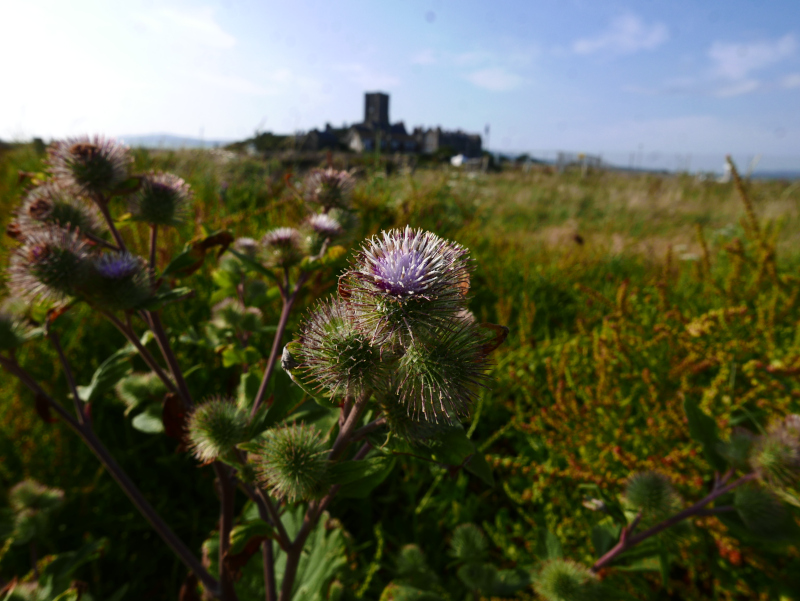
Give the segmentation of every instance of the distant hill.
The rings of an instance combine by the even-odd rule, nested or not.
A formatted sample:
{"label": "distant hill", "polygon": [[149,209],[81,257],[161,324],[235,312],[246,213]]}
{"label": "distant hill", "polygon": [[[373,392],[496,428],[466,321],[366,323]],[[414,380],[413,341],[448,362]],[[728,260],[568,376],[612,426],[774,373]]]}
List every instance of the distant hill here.
{"label": "distant hill", "polygon": [[132,147],[155,148],[173,149],[188,148],[212,148],[221,147],[229,144],[233,140],[213,140],[192,138],[168,134],[150,134],[146,135],[127,135],[119,136],[117,139]]}

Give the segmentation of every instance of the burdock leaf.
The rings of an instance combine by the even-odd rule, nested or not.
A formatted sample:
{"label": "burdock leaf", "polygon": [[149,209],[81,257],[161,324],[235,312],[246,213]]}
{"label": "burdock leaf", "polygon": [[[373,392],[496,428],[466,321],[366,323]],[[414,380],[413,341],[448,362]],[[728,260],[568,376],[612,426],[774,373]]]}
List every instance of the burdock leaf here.
{"label": "burdock leaf", "polygon": [[726,462],[717,450],[721,444],[717,432],[717,425],[715,420],[703,412],[699,407],[696,401],[687,398],[684,399],[684,410],[688,420],[689,429],[692,439],[701,444],[703,448],[704,455],[713,469],[720,471],[724,471],[726,467]]}
{"label": "burdock leaf", "polygon": [[86,386],[77,386],[78,395],[82,401],[88,403],[93,401],[114,388],[119,381],[130,373],[132,369],[129,359],[135,352],[132,346],[126,346],[104,361],[97,369],[93,375],[91,382]]}
{"label": "burdock leaf", "polygon": [[385,480],[394,468],[396,461],[394,457],[390,456],[382,456],[351,463],[362,463],[371,462],[369,470],[365,470],[365,475],[342,486],[338,494],[340,498],[354,498],[358,499],[365,498],[378,486]]}
{"label": "burdock leaf", "polygon": [[155,311],[161,308],[166,304],[179,301],[194,296],[194,290],[187,287],[177,287],[179,288],[161,291],[149,299],[138,308],[150,311]]}
{"label": "burdock leaf", "polygon": [[202,267],[206,254],[208,250],[217,246],[221,247],[218,256],[225,252],[234,240],[233,235],[227,231],[217,231],[204,238],[195,240],[188,243],[183,251],[179,255],[175,257],[162,274],[162,277],[169,275],[173,277],[184,277],[192,274]]}
{"label": "burdock leaf", "polygon": [[162,407],[158,404],[154,403],[147,406],[143,412],[135,416],[131,423],[134,428],[142,432],[150,434],[156,434],[164,432],[165,428],[162,419]]}
{"label": "burdock leaf", "polygon": [[509,329],[507,327],[490,323],[481,323],[478,327],[484,330],[488,330],[491,334],[484,343],[481,348],[481,352],[485,355],[489,355],[501,345],[506,339],[509,333]]}

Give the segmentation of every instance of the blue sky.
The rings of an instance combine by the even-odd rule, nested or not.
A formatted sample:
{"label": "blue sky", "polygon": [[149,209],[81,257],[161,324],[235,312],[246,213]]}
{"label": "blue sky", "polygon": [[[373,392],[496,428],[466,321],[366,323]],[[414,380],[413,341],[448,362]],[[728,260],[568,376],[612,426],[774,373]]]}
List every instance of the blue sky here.
{"label": "blue sky", "polygon": [[800,168],[800,1],[652,2],[413,0],[182,1],[0,0],[0,82],[0,138],[54,137],[89,132],[114,136],[166,132],[193,137],[241,139],[258,130],[285,133],[362,119],[364,90],[389,92],[391,120],[479,132],[491,124],[489,144],[494,150],[552,152],[560,149],[620,156],[717,157],[728,151],[741,156],[761,154],[778,166]]}

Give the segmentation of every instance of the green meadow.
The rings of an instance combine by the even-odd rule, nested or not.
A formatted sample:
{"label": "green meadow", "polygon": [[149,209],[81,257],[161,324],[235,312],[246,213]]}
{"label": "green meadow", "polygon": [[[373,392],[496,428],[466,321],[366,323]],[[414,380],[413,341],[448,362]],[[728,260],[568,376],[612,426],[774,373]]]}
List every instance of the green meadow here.
{"label": "green meadow", "polygon": [[[515,167],[484,173],[437,166],[390,170],[378,160],[357,164],[354,203],[358,217],[344,244],[349,250],[380,230],[408,225],[427,229],[471,249],[470,309],[479,321],[508,326],[510,335],[494,354],[490,385],[482,393],[465,428],[493,470],[493,487],[467,472],[401,456],[392,474],[365,499],[337,499],[330,508],[331,575],[341,599],[411,599],[391,594],[391,585],[415,577],[440,599],[538,599],[532,585],[508,594],[470,585],[453,550],[453,535],[469,523],[485,537],[481,561],[494,568],[534,573],[543,562],[560,556],[591,565],[619,534],[602,511],[592,510],[590,499],[618,500],[632,471],[656,471],[665,474],[687,506],[705,495],[714,479],[714,456],[691,435],[684,408],[687,400],[713,419],[720,439],[727,440],[736,427],[759,433],[773,420],[800,411],[800,182],[765,180],[721,183],[696,176]],[[0,505],[10,487],[26,477],[65,490],[65,501],[39,554],[44,557],[98,542],[96,553],[75,573],[96,599],[176,599],[187,569],[174,557],[77,437],[60,423],[47,423],[29,393],[6,372],[0,372]],[[681,537],[666,538],[622,568],[605,568],[600,575],[630,599],[800,599],[800,538],[775,541],[742,535],[731,521],[710,515],[688,520]],[[258,239],[269,228],[297,223],[304,215],[301,167],[220,151],[135,151],[135,170],[170,170],[190,182],[196,198],[190,220],[168,239],[159,263],[164,265],[190,240],[221,230]],[[113,392],[93,402],[92,415],[98,434],[158,511],[197,555],[219,519],[211,467],[202,467],[172,439],[135,430]],[[221,354],[194,346],[182,335],[208,321],[218,259],[210,252],[201,270],[180,282],[196,291],[193,298],[165,309],[180,361],[200,367],[188,381],[198,394],[224,394],[239,383],[235,367],[225,368]],[[98,366],[125,343],[113,327],[81,306],[63,319],[83,322],[62,339],[79,383],[87,385]],[[0,151],[0,213],[4,229],[27,184],[19,172],[39,173],[44,156],[30,145]],[[18,358],[57,398],[66,402],[68,387],[54,351],[43,343],[27,346]],[[290,322],[288,340],[313,300],[335,291],[342,264],[318,272]],[[28,576],[32,565],[26,546],[10,546],[0,558],[0,579]],[[121,218],[122,232],[146,253],[147,230]],[[276,323],[281,305],[276,297],[263,313],[266,325]],[[6,236],[0,243],[0,260],[5,266],[14,243]],[[224,377],[209,382],[201,373],[212,368]],[[115,208],[117,219],[126,213],[123,202]],[[414,548],[415,570],[407,566]]]}

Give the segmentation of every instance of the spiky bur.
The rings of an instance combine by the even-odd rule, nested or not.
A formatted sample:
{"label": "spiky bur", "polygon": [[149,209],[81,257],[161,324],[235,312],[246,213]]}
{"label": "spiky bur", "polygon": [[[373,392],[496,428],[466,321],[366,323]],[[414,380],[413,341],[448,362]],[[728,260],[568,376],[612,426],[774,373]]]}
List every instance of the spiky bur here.
{"label": "spiky bur", "polygon": [[459,560],[466,562],[475,562],[482,561],[486,558],[488,550],[486,538],[479,528],[473,524],[469,523],[465,523],[458,526],[455,530],[452,538],[450,542],[450,555]]}
{"label": "spiky bur", "polygon": [[305,197],[306,201],[312,204],[318,205],[326,212],[334,208],[343,209],[348,209],[350,205],[350,200],[355,183],[353,177],[347,172],[329,168],[324,170],[318,169],[312,171],[306,178],[304,183]]}
{"label": "spiky bur", "polygon": [[176,226],[181,224],[185,218],[192,195],[189,185],[181,178],[171,173],[152,172],[142,177],[140,189],[129,199],[129,210],[134,219],[154,225],[165,226]]}
{"label": "spiky bur", "polygon": [[309,255],[314,256],[319,254],[325,241],[330,241],[338,237],[344,232],[339,222],[328,214],[321,213],[310,216],[304,223],[306,251]]}
{"label": "spiky bur", "polygon": [[280,227],[269,231],[261,238],[261,244],[267,264],[272,267],[277,267],[288,268],[298,263],[303,257],[301,248],[302,240],[301,235],[297,229],[289,227]]}
{"label": "spiky bur", "polygon": [[455,243],[447,241],[429,232],[408,228],[382,232],[364,245],[340,283],[340,289],[354,309],[363,330],[376,340],[397,342],[423,334],[432,329],[446,326],[465,306],[471,268],[467,249]]}
{"label": "spiky bur", "polygon": [[312,382],[316,382],[318,390],[325,390],[335,397],[350,395],[356,396],[366,390],[384,388],[387,375],[385,364],[381,360],[381,351],[354,325],[352,313],[340,298],[319,302],[300,327],[300,361],[303,371]]}
{"label": "spiky bur", "polygon": [[108,252],[93,258],[90,271],[83,286],[84,296],[92,303],[105,310],[126,310],[138,308],[152,296],[152,289],[144,261],[140,258],[126,252]]}
{"label": "spiky bur", "polygon": [[13,294],[32,302],[57,302],[77,295],[85,282],[90,269],[91,259],[87,245],[76,231],[66,230],[56,226],[47,226],[26,234],[24,244],[15,250],[10,261],[9,274],[9,286]]}
{"label": "spiky bur", "polygon": [[246,255],[251,258],[255,258],[260,249],[258,242],[254,239],[249,237],[239,237],[234,243],[234,249],[241,253]]}
{"label": "spiky bur", "polygon": [[383,415],[387,421],[387,425],[391,433],[412,443],[422,442],[436,438],[446,426],[426,419],[424,415],[417,416],[410,414],[409,409],[400,398],[396,392],[396,383],[390,381],[386,390],[379,396],[378,401]]}
{"label": "spiky bur", "polygon": [[64,494],[62,490],[45,486],[33,480],[24,480],[10,489],[8,496],[9,504],[14,515],[14,543],[21,544],[43,535],[46,531],[51,514],[62,505]]}
{"label": "spiky bur", "polygon": [[672,512],[676,509],[679,499],[668,479],[664,475],[654,472],[641,472],[635,474],[628,480],[624,496],[626,503],[634,510],[641,513],[644,518],[660,518]]}
{"label": "spiky bur", "polygon": [[326,489],[328,464],[327,451],[319,433],[314,427],[304,424],[295,424],[269,431],[257,459],[260,480],[276,495],[291,502],[298,500],[304,501],[319,498]]}
{"label": "spiky bur", "polygon": [[196,407],[189,418],[187,430],[189,443],[195,457],[203,463],[207,463],[227,454],[238,444],[246,441],[249,437],[248,413],[242,410],[232,400],[224,398],[213,398]]}
{"label": "spiky bur", "polygon": [[16,221],[24,236],[24,232],[47,225],[56,225],[73,230],[77,229],[84,233],[92,234],[96,236],[102,232],[100,217],[95,207],[79,199],[75,192],[53,183],[46,183],[29,190],[16,214]]}
{"label": "spiky bur", "polygon": [[57,182],[67,186],[73,186],[84,192],[95,194],[104,194],[114,190],[129,177],[129,168],[132,161],[128,148],[102,136],[82,136],[52,143],[48,150],[50,171]]}
{"label": "spiky bur", "polygon": [[783,420],[773,423],[769,428],[767,433],[754,444],[751,457],[751,464],[761,480],[776,494],[786,501],[800,508],[800,415],[789,415]]}
{"label": "spiky bur", "polygon": [[746,429],[737,427],[732,430],[729,440],[725,443],[721,443],[718,449],[721,455],[733,466],[742,469],[746,469],[749,461],[753,445],[756,439],[755,435]]}
{"label": "spiky bur", "polygon": [[753,533],[763,538],[777,540],[790,536],[796,527],[787,509],[773,493],[763,487],[751,484],[736,488],[734,499],[734,505],[745,526]]}
{"label": "spiky bur", "polygon": [[415,338],[408,343],[397,367],[397,393],[400,400],[407,408],[410,415],[430,422],[450,424],[458,421],[458,416],[467,415],[477,395],[478,388],[486,384],[489,362],[483,350],[483,340],[473,325],[463,321],[454,325],[452,330],[435,330],[427,336]]}
{"label": "spiky bur", "polygon": [[559,559],[548,562],[540,572],[534,586],[537,593],[547,601],[591,601],[604,599],[598,579],[587,567],[572,561]]}

